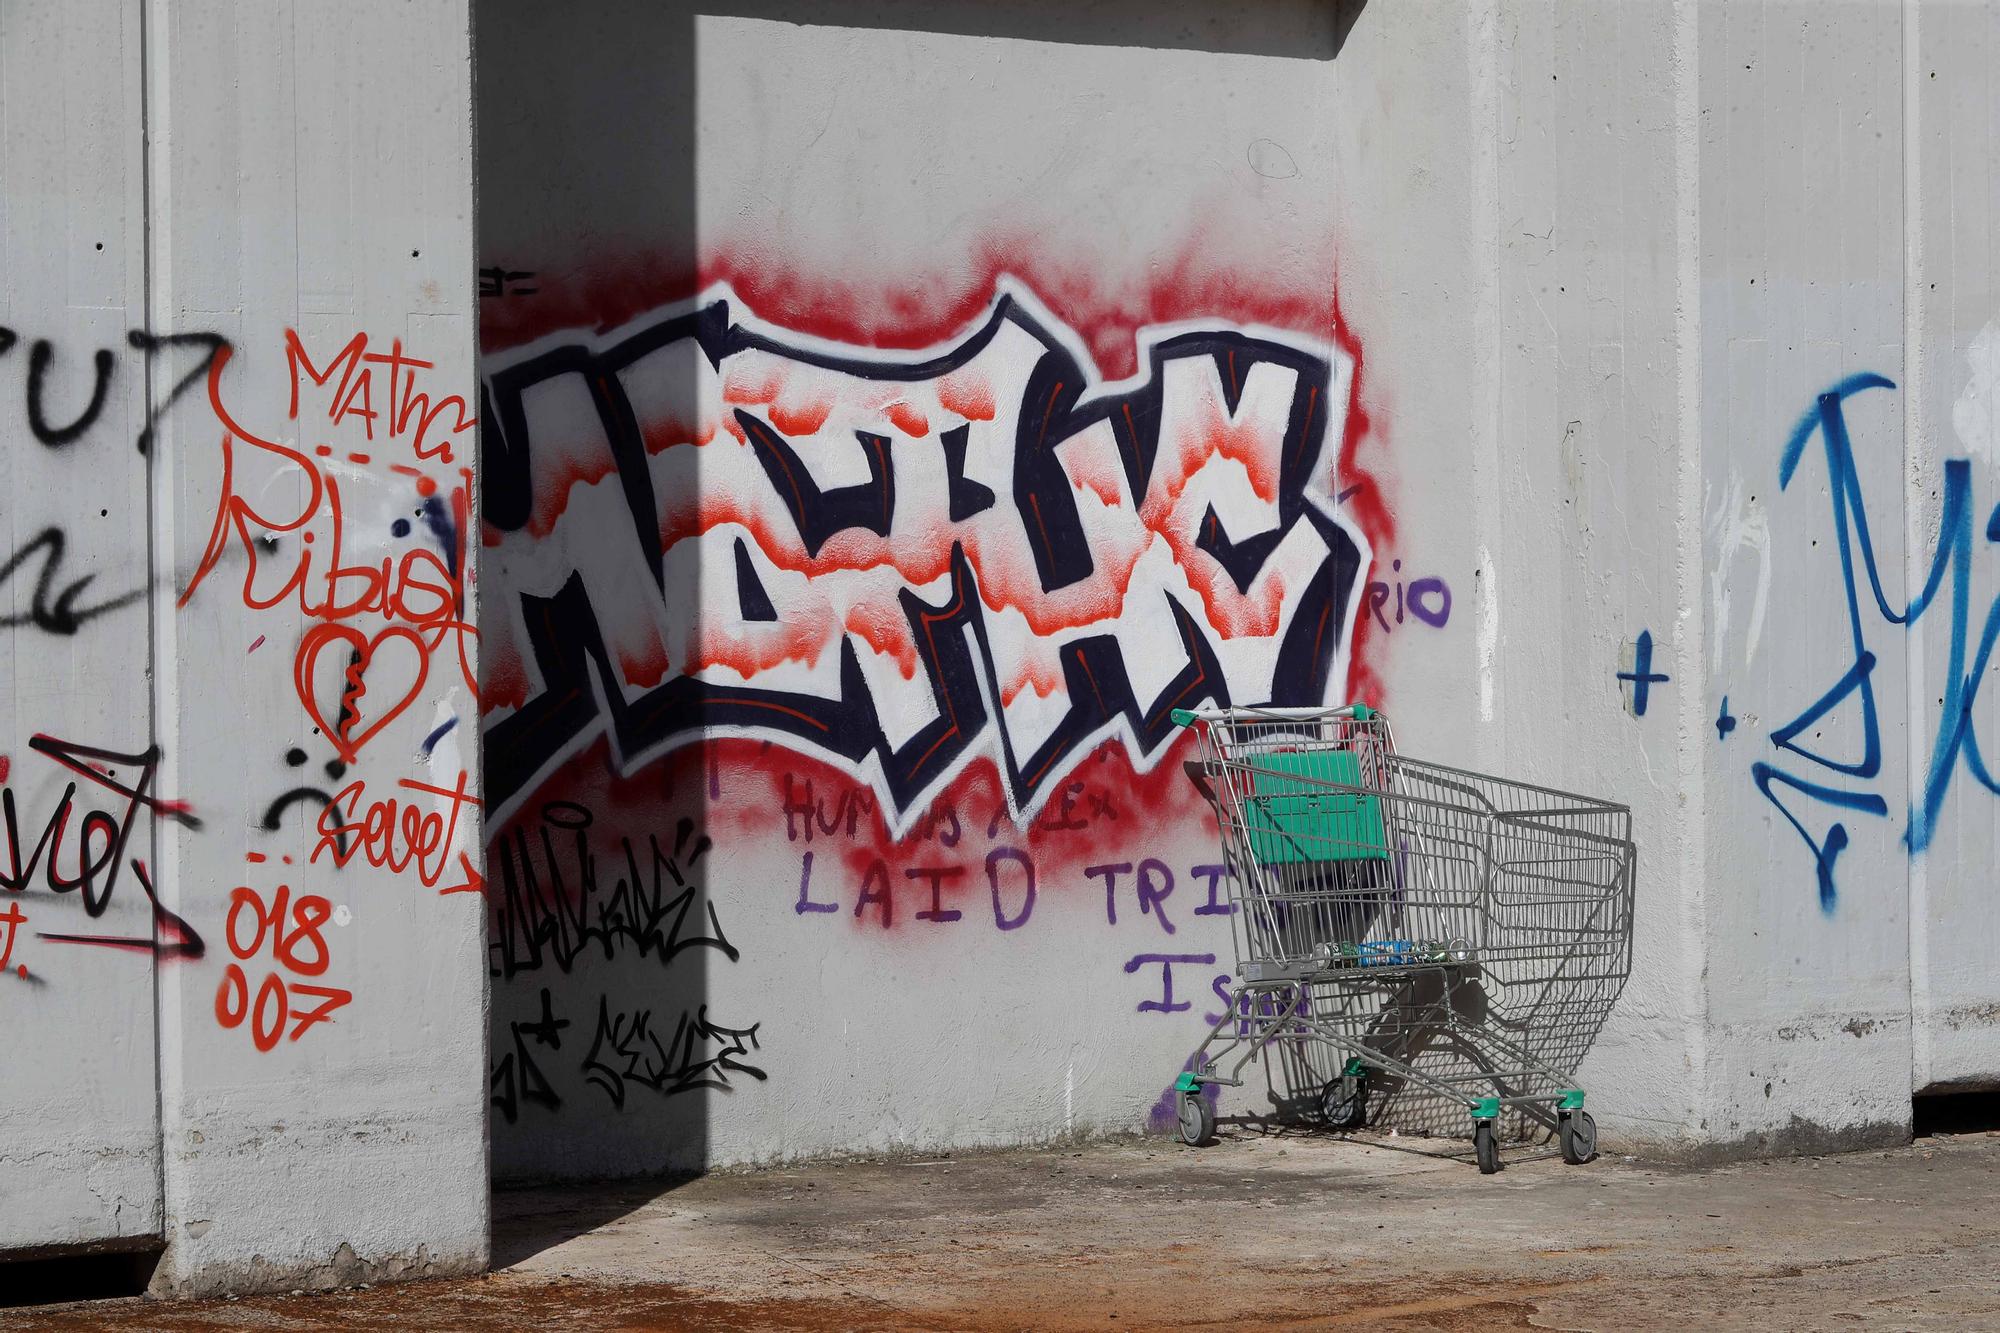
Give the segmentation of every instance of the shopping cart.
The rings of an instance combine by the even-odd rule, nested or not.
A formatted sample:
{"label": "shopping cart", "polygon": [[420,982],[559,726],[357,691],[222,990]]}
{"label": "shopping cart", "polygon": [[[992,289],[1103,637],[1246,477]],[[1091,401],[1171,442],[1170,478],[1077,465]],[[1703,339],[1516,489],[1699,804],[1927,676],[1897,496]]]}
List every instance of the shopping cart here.
{"label": "shopping cart", "polygon": [[[1232,879],[1236,971],[1231,1003],[1175,1083],[1180,1137],[1192,1146],[1210,1140],[1216,1123],[1211,1085],[1241,1086],[1247,1062],[1279,1043],[1325,1047],[1321,1070],[1338,1070],[1315,1095],[1317,1116],[1338,1129],[1365,1125],[1372,1077],[1444,1097],[1470,1112],[1476,1161],[1484,1174],[1499,1170],[1496,1124],[1504,1110],[1556,1132],[1564,1159],[1581,1164],[1596,1155],[1596,1127],[1573,1080],[1579,1049],[1535,1041],[1535,1019],[1555,1009],[1497,1004],[1495,991],[1629,976],[1635,863],[1628,807],[1429,763],[1397,754],[1387,718],[1362,703],[1338,708],[1221,708],[1174,712],[1176,723],[1196,728]],[[1442,1046],[1457,1059],[1424,1058]]]}

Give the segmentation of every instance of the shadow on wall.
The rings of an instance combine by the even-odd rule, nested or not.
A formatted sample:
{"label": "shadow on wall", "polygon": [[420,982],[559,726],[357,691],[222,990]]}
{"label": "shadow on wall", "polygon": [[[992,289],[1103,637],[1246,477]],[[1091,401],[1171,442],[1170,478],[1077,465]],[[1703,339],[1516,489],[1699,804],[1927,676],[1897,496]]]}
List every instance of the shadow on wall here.
{"label": "shadow on wall", "polygon": [[[718,766],[736,761],[778,770],[786,757],[767,740],[673,747],[670,709],[705,708],[705,698],[663,700],[658,718],[616,692],[671,682],[685,653],[645,657],[583,631],[615,618],[652,623],[662,645],[703,645],[700,608],[723,588],[744,620],[778,619],[739,542],[735,562],[668,557],[677,506],[728,487],[692,456],[712,451],[653,448],[652,425],[699,418],[709,334],[694,315],[615,367],[578,349],[574,375],[537,368],[510,389],[504,379],[536,335],[587,323],[600,312],[567,311],[568,323],[534,326],[535,258],[518,254],[519,218],[558,213],[568,257],[644,253],[665,272],[694,274],[699,263],[696,22],[705,16],[1043,41],[1328,60],[1338,54],[1366,0],[1271,0],[1246,9],[1142,0],[751,0],[553,6],[540,0],[482,0],[474,6],[482,346],[489,359],[483,421],[482,631],[519,607],[518,643],[483,654],[489,827],[492,1148],[495,1179],[510,1182],[686,1172],[711,1162],[710,1118],[726,1098],[767,1078],[755,998],[714,1003],[718,971],[737,966],[748,893],[712,895],[713,866],[727,860],[730,821],[717,818]],[[534,469],[527,465],[523,397],[574,393],[575,439],[537,437]],[[535,486],[566,475],[616,484]],[[617,738],[669,736],[621,753]],[[829,506],[847,503],[840,489],[809,497]],[[765,809],[765,837],[790,814]],[[596,733],[582,749],[557,741]]]}
{"label": "shadow on wall", "polygon": [[886,29],[1070,44],[1139,47],[1326,60],[1336,58],[1367,0],[1260,0],[1254,5],[1177,6],[1121,0],[818,0],[714,0],[689,7],[700,13],[837,27]]}

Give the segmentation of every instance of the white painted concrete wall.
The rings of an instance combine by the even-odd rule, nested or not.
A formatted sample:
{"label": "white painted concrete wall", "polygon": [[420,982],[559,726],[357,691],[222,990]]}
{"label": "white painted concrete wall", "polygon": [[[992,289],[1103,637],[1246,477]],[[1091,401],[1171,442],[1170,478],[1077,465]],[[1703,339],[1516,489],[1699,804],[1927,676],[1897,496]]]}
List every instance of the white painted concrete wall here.
{"label": "white painted concrete wall", "polygon": [[[0,895],[0,1131],[0,1248],[75,1240],[146,1243],[161,1227],[151,960],[121,950],[40,940],[41,933],[150,937],[152,913],[128,863],[62,895],[51,891],[48,869],[71,882],[104,853],[80,843],[86,809],[125,819],[126,801],[29,746],[34,735],[137,754],[149,746],[146,460],[134,450],[148,410],[143,357],[127,345],[128,330],[146,330],[139,24],[127,6],[8,4],[0,9],[0,265],[0,413],[6,518],[0,609],[7,688],[0,693],[2,776],[20,833],[5,857],[7,885]],[[31,871],[36,845],[76,781],[69,835]],[[37,385],[42,431],[30,425],[29,394]],[[134,834],[148,837],[143,813]]]}
{"label": "white painted concrete wall", "polygon": [[[479,896],[451,891],[475,878],[479,833],[468,505],[474,452],[469,23],[465,5],[6,4],[0,7],[0,387],[12,554],[45,529],[67,537],[65,550],[29,558],[6,580],[4,775],[26,861],[73,779],[77,805],[54,858],[60,874],[98,863],[99,915],[37,874],[0,897],[11,916],[0,1093],[0,1248],[165,1243],[160,1286],[190,1292],[476,1270],[487,1257]],[[76,438],[33,431],[33,383],[46,354],[44,413]],[[66,773],[35,734],[127,756],[76,751]],[[89,414],[94,356],[105,364],[105,404]]]}
{"label": "white painted concrete wall", "polygon": [[[2000,18],[1991,5],[1912,4],[1701,9],[1702,474],[1710,719],[1737,724],[1707,755],[1709,1106],[1703,1135],[1726,1147],[1787,1150],[1889,1138],[1905,1133],[1912,1092],[1989,1088],[2000,1080],[1994,916],[1986,907],[1993,861],[1992,783],[1981,778],[1993,728],[1981,687],[1994,665],[1981,651],[1995,592],[1991,553],[1995,460],[1984,428],[1992,387],[1984,329],[1994,317],[1992,166],[1984,159],[1997,123],[1987,62]],[[1847,445],[1828,453],[1825,394],[1837,394]],[[1798,469],[1785,481],[1786,443],[1799,443]]]}
{"label": "white painted concrete wall", "polygon": [[[925,370],[889,393],[797,367],[812,354],[868,363],[947,352],[984,318],[1004,273],[1078,335],[1098,373],[1125,375],[1148,326],[1274,328],[1352,369],[1357,448],[1322,475],[1370,563],[1347,619],[1348,693],[1386,702],[1407,749],[1630,802],[1641,850],[1634,967],[1581,1072],[1610,1142],[1677,1154],[1870,1143],[1906,1133],[1912,1090],[2000,1079],[1990,916],[1980,906],[1993,837],[1977,775],[1949,751],[1934,811],[1923,793],[1951,674],[1978,669],[1994,393],[1988,5],[1483,3],[1230,11],[1207,6],[610,6],[584,15],[498,1],[480,6],[482,335],[487,386],[519,409],[500,447],[519,503],[489,516],[488,742],[544,741],[495,791],[495,1171],[513,1178],[1025,1139],[1146,1124],[1231,967],[1220,917],[1192,915],[1215,841],[1166,754],[1086,761],[1079,809],[1108,796],[1120,819],[1026,833],[990,776],[921,792],[903,843],[869,814],[828,833],[849,791],[895,803],[868,764],[828,759],[829,734],[690,704],[682,674],[782,691],[753,706],[838,694],[842,631],[876,640],[898,583],[944,606],[940,569],[941,431],[962,420]],[[1913,631],[1868,625],[1879,759],[1864,764],[1856,698],[1792,739],[1855,772],[1837,772],[1775,744],[1855,659],[1820,443],[1781,489],[1786,436],[1842,376],[1874,372],[1896,382],[1847,406],[1884,594],[1899,609],[1925,586],[1949,457],[1970,457],[1968,662],[1952,667],[1949,586]],[[830,561],[799,546],[780,478],[728,433],[740,408],[785,418],[819,487],[868,482],[858,429],[892,442],[896,518]],[[702,360],[689,341],[617,373],[642,443],[618,463],[583,362],[668,319],[699,291],[722,302]],[[1807,844],[1756,784],[1763,763],[1843,796],[1811,796],[1766,776],[1815,841],[1839,817],[1850,835],[1823,906]],[[1021,849],[1038,871],[1034,919],[996,931],[985,866],[994,848]],[[1183,661],[1164,618],[1128,606],[1109,621],[1051,615],[1046,636],[1111,628],[1155,667]],[[1120,877],[1114,924],[1094,865],[1151,859],[1174,871],[1170,937]],[[938,712],[926,680],[873,672],[868,688],[897,745]],[[740,535],[777,622],[745,621],[733,545]],[[955,867],[953,922],[921,920],[927,866]],[[1452,610],[1435,627],[1407,613],[1410,582],[1448,585]],[[787,780],[826,804],[811,837],[781,811]],[[624,841],[662,892],[633,918]],[[552,620],[546,603],[574,574],[593,616]],[[602,670],[558,650],[594,623],[607,644]],[[785,346],[785,368],[726,340],[731,325]],[[1176,1013],[1158,1012],[1160,954],[1219,960],[1174,963]],[[917,814],[950,809],[967,835],[951,846]],[[1116,513],[1084,521],[1100,555],[1116,551]],[[835,565],[890,558],[865,594]],[[1643,634],[1653,654],[1644,714],[1631,676]],[[865,888],[881,870],[895,887],[893,924]],[[740,739],[695,747],[699,717]],[[1261,1086],[1223,1108],[1269,1109]],[[1055,701],[1089,686],[1051,675]]]}
{"label": "white painted concrete wall", "polygon": [[[1989,522],[2000,488],[1995,473],[2000,464],[2000,244],[1991,221],[2000,210],[2000,114],[1988,72],[2000,45],[2000,15],[1990,6],[1927,4],[1903,36],[1905,253],[1904,336],[1905,485],[1920,518],[1905,528],[1919,537],[1905,570],[1927,565],[1936,529],[1934,499],[1945,459],[1969,460],[1975,577],[1967,597],[1969,652],[1975,654],[2000,585],[1995,579]],[[2000,921],[1990,909],[1996,836],[1993,793],[1968,768],[1946,766],[1951,775],[1928,856],[1910,865],[1912,1086],[1942,1089],[1990,1085],[2000,1067],[2000,992],[1994,959],[2000,955]],[[1950,616],[1934,614],[1912,651],[1911,670],[1925,685],[1911,690],[1912,774],[1929,774],[1945,716],[1940,700],[1951,661]],[[1973,730],[1991,750],[1993,704],[1977,698],[1972,703]]]}
{"label": "white painted concrete wall", "polygon": [[[1032,1140],[1153,1125],[1233,966],[1211,895],[1214,831],[1150,717],[1183,686],[1382,702],[1409,751],[1629,801],[1641,852],[1634,963],[1579,1073],[1613,1147],[1686,1154],[1859,1145],[1906,1133],[1911,1092],[2000,1081],[1992,914],[1982,910],[1995,826],[1969,737],[1998,750],[1980,705],[1997,432],[1991,5],[1843,4],[1138,5],[788,4],[478,6],[480,219],[473,241],[467,14],[462,7],[6,4],[0,8],[1,399],[15,552],[52,527],[67,541],[53,593],[36,602],[34,558],[6,581],[5,782],[37,831],[68,780],[34,735],[162,756],[134,834],[103,916],[38,881],[13,894],[0,1132],[0,1247],[168,1243],[164,1283],[185,1290],[476,1267],[484,1259],[485,1159],[506,1179]],[[470,498],[471,411],[445,410],[418,445],[395,400],[471,395],[477,263],[484,497]],[[343,566],[389,562],[409,599],[378,610],[363,575],[286,587],[304,557],[330,564],[337,506]],[[271,805],[305,786],[392,830],[335,871],[316,795]],[[1245,589],[1218,571],[1209,506],[1230,538],[1292,524]],[[289,964],[255,922],[280,888],[314,902]],[[475,654],[455,597],[475,512],[486,591]],[[353,337],[433,363],[327,375]],[[1840,388],[1851,450],[1829,461],[1818,396]],[[477,810],[451,795],[493,799],[480,923]],[[1812,852],[1838,820],[1847,838],[1822,892]],[[343,719],[341,675],[359,650],[367,689]],[[1269,1111],[1284,1082],[1229,1097],[1224,1111]],[[270,1022],[322,999],[345,995],[327,1023]],[[1865,505],[1885,616],[1853,534]],[[1458,1120],[1401,1103],[1401,1123],[1460,1133]],[[102,406],[87,413],[98,347],[113,355]],[[146,939],[130,951],[49,939],[67,933]],[[481,671],[486,786],[469,729]],[[1831,696],[1865,651],[1871,692]],[[1940,591],[1908,621],[1942,550]]]}
{"label": "white painted concrete wall", "polygon": [[[1636,633],[1651,626],[1667,671],[1679,673],[1677,627],[1700,582],[1680,382],[1680,261],[1673,69],[1674,11],[1617,6],[1586,38],[1539,10],[1485,14],[1433,5],[1364,11],[1336,57],[1325,7],[1276,7],[1230,18],[1228,51],[1174,49],[1157,6],[1097,7],[1084,31],[1038,5],[1005,36],[968,34],[965,9],[739,16],[600,7],[587,17],[504,3],[481,9],[481,263],[498,272],[481,308],[489,389],[564,346],[603,352],[698,288],[786,346],[879,360],[887,347],[944,350],[981,321],[1003,272],[1081,336],[1100,373],[1125,375],[1148,328],[1276,328],[1354,375],[1330,407],[1358,419],[1355,450],[1316,474],[1372,564],[1345,616],[1353,680],[1323,686],[1385,700],[1407,749],[1630,800],[1643,842],[1639,969],[1585,1071],[1609,1134],[1661,1144],[1696,1137],[1699,880],[1670,850],[1689,845],[1698,751],[1666,693],[1643,721],[1627,713],[1615,676]],[[1102,797],[1117,813],[1072,830],[1045,805],[1017,819],[986,775],[926,796],[965,836],[788,826],[780,806],[809,779],[829,825],[872,773],[843,778],[818,741],[749,725],[706,760],[679,735],[632,729],[618,754],[588,707],[574,712],[566,767],[499,812],[528,840],[494,844],[495,940],[495,1168],[503,1178],[1027,1139],[1148,1125],[1234,967],[1197,867],[1218,861],[1215,832],[1168,750],[1129,764],[1119,741],[1074,769],[1081,817]],[[623,373],[654,450],[642,463],[667,534],[695,494],[731,540],[656,587],[588,391],[574,372],[525,394],[507,457],[529,456],[535,503],[489,525],[488,665],[514,688],[488,691],[491,753],[532,729],[509,720],[552,690],[515,594],[546,600],[579,573],[620,678],[600,682],[639,718],[683,659],[675,623],[751,638],[737,599],[733,536],[757,554],[780,626],[810,640],[788,689],[836,694],[842,578],[807,558],[811,579],[769,570],[790,529],[781,491],[723,431],[761,387],[688,359]],[[907,391],[930,430],[904,431],[862,387],[792,375],[773,410],[812,434],[815,393],[837,403],[812,452],[822,487],[869,477],[852,430],[892,437],[898,486],[888,548],[908,566],[934,559],[944,526],[908,509],[944,491],[936,435],[960,420],[920,373]],[[672,843],[679,819],[714,846],[677,863],[730,945],[672,955],[643,929],[599,932],[556,909],[578,894],[574,833],[539,841],[549,798],[590,810],[599,904],[629,877],[619,839]],[[1116,630],[1157,686],[1186,660],[1165,614],[1130,605],[1108,621],[1058,609],[1048,634]],[[920,672],[913,683],[871,676],[899,744],[939,711]],[[1110,911],[1100,864],[1171,870],[1170,935],[1121,871]],[[1012,914],[1016,849],[1037,868],[1033,919],[996,930],[988,858]],[[673,1039],[702,1005],[716,1028],[686,1057]],[[954,871],[936,922],[920,869]],[[1284,449],[1283,415],[1246,433],[1251,448]],[[1441,579],[1426,597],[1436,626],[1408,611],[1408,584]],[[884,871],[895,892],[892,924],[865,888]],[[1198,614],[1238,649],[1222,599]],[[1115,560],[1117,514],[1086,524]],[[1242,508],[1224,522],[1240,535],[1272,522]],[[1269,698],[1239,657],[1238,698]],[[1270,1110],[1261,1083],[1223,1108]],[[1625,127],[1600,149],[1580,127]],[[1090,687],[1051,679],[1064,704]]]}
{"label": "white painted concrete wall", "polygon": [[[1738,724],[1725,740],[1709,726],[1710,1133],[1719,1141],[1807,1149],[1855,1135],[1896,1136],[1910,1114],[1908,858],[1898,843],[1916,728],[1907,726],[1910,675],[1898,632],[1877,618],[1858,550],[1855,557],[1878,716],[1865,725],[1859,694],[1798,734],[1793,743],[1834,763],[1864,765],[1871,729],[1880,746],[1879,776],[1847,775],[1779,746],[1786,729],[1856,661],[1821,438],[1811,439],[1794,478],[1781,488],[1781,460],[1792,428],[1843,377],[1872,371],[1900,380],[1903,355],[1903,70],[1895,58],[1903,16],[1892,7],[1850,6],[1836,36],[1814,6],[1795,5],[1752,16],[1720,8],[1701,12],[1703,91],[1701,286],[1704,523],[1707,530],[1710,719],[1719,718],[1724,695]],[[1905,529],[1936,497],[1903,494],[1903,402],[1899,393],[1875,389],[1846,407],[1877,562],[1893,605],[1904,601]],[[1783,816],[1781,802],[1819,842],[1836,820],[1854,837],[1834,866],[1835,897],[1823,900],[1809,847]],[[1787,778],[1883,799],[1892,818],[1836,810],[1789,785]],[[1767,618],[1758,625],[1755,601],[1767,589]]]}

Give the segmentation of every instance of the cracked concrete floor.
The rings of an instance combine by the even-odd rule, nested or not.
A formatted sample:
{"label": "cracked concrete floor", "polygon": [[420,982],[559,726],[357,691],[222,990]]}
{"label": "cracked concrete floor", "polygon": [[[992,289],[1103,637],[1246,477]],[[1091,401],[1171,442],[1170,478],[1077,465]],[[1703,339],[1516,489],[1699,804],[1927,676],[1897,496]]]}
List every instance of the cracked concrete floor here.
{"label": "cracked concrete floor", "polygon": [[495,1273],[484,1278],[291,1296],[183,1303],[101,1302],[0,1313],[0,1329],[1035,1329],[1222,1327],[1461,1329],[1801,1328],[1952,1329],[2000,1326],[2000,1134],[1929,1138],[1898,1150],[1682,1170],[1604,1159],[1584,1167],[1519,1155],[1490,1179],[1424,1141],[1357,1141],[1237,1132],[1198,1152],[1160,1140],[714,1175],[676,1184],[508,1191],[495,1195]]}

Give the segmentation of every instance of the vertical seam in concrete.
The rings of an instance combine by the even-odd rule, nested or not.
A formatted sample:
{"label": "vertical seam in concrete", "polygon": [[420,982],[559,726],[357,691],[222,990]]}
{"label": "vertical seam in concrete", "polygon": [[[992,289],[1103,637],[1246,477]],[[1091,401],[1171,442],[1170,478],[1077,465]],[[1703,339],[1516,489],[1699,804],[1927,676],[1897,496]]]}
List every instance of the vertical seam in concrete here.
{"label": "vertical seam in concrete", "polygon": [[[1922,345],[1925,316],[1922,239],[1919,0],[1902,0],[1901,19],[1903,238],[1903,360],[1902,369],[1904,494],[1903,505],[1905,596],[1918,587],[1924,572],[1914,567],[1923,543],[1921,502],[1925,459],[1922,445],[1929,417],[1924,383]],[[1929,994],[1925,926],[1929,909],[1926,858],[1920,853],[1906,858],[1907,964],[1911,1091],[1930,1081],[1931,1056],[1928,1029],[1919,1016],[1920,1001]],[[1925,707],[1925,659],[1922,629],[1912,623],[1903,634],[1906,678],[1905,759],[1907,809],[1917,809],[1923,780],[1919,771]]]}
{"label": "vertical seam in concrete", "polygon": [[1501,468],[1499,454],[1501,399],[1499,192],[1499,0],[1479,0],[1468,12],[1467,44],[1470,103],[1472,296],[1470,389],[1471,473],[1477,566],[1475,589],[1479,727],[1475,751],[1478,761],[1489,766],[1499,749],[1490,728],[1497,715],[1500,587],[1493,549],[1499,544]]}
{"label": "vertical seam in concrete", "polygon": [[[480,386],[480,305],[478,272],[480,230],[477,5],[468,3],[465,8],[467,31],[467,158],[470,180],[468,224],[471,229],[470,268],[464,276],[470,295],[473,390]],[[478,1099],[486,1177],[484,1194],[486,1265],[491,1265],[492,1171],[492,1101],[482,1084]],[[491,1031],[492,979],[484,947],[484,920],[482,916],[479,959],[480,994],[478,1039],[482,1047],[481,1071],[492,1069]],[[468,476],[467,510],[473,517],[482,514],[483,471],[475,461],[483,456],[483,402],[479,421],[475,422],[471,469]],[[479,622],[480,586],[476,580],[480,543],[470,540],[465,545],[467,614],[476,626]],[[475,789],[484,795],[484,773],[478,704],[473,702],[472,734],[465,750]],[[474,840],[474,851],[482,876],[486,871],[485,845],[486,829],[482,811]]]}
{"label": "vertical seam in concrete", "polygon": [[286,6],[284,11],[289,77],[286,81],[287,107],[291,148],[290,197],[292,217],[290,242],[292,299],[292,328],[306,326],[303,277],[304,259],[301,228],[307,205],[302,192],[304,170],[301,166],[299,88],[303,80],[300,76],[301,55],[297,28],[298,6],[295,2]]}
{"label": "vertical seam in concrete", "polygon": [[[162,791],[180,791],[177,719],[170,705],[177,696],[177,626],[170,609],[174,594],[172,500],[176,469],[171,426],[163,419],[156,423],[148,458],[148,563],[154,577],[149,613],[152,742],[162,747],[158,771]],[[167,0],[145,0],[141,7],[143,46],[142,76],[144,143],[145,310],[150,329],[156,333],[171,316],[171,187],[169,174],[161,169],[170,152],[169,80],[171,44]],[[163,1239],[166,1247],[155,1285],[170,1288],[180,1276],[175,1221],[183,1185],[174,1168],[174,1133],[181,1088],[184,1047],[178,979],[155,965],[156,1093],[159,1120]],[[171,832],[153,821],[155,889],[163,905],[185,916],[178,849],[169,865],[166,854]],[[159,401],[158,366],[149,366],[148,399]]]}
{"label": "vertical seam in concrete", "polygon": [[[152,20],[151,7],[143,4],[138,10],[139,70],[141,278],[141,319],[148,336],[158,327],[153,290],[153,242],[151,220],[151,85],[149,71],[149,34]],[[162,1238],[166,1230],[165,1139],[164,1077],[161,966],[156,952],[151,965],[153,1040],[156,1186]],[[146,677],[148,684],[148,746],[158,744],[159,702],[155,664],[159,639],[159,612],[157,596],[147,596]],[[149,583],[155,580],[159,560],[154,518],[155,460],[158,452],[156,436],[142,461],[145,484],[145,566]],[[148,354],[142,362],[145,420],[155,420],[155,404],[159,403],[157,357]],[[148,858],[157,880],[160,863],[160,821],[148,820]],[[157,944],[157,922],[152,933]]]}
{"label": "vertical seam in concrete", "polygon": [[1678,458],[1677,474],[1679,626],[1674,638],[1677,669],[1686,685],[1679,693],[1678,761],[1683,795],[1678,871],[1684,954],[1681,960],[1688,993],[1687,1056],[1696,1101],[1689,1109],[1698,1128],[1714,1102],[1708,1054],[1705,767],[1706,705],[1705,622],[1700,596],[1705,558],[1702,516],[1702,325],[1701,321],[1699,12],[1697,0],[1675,0],[1673,61],[1676,283],[1675,320]]}

